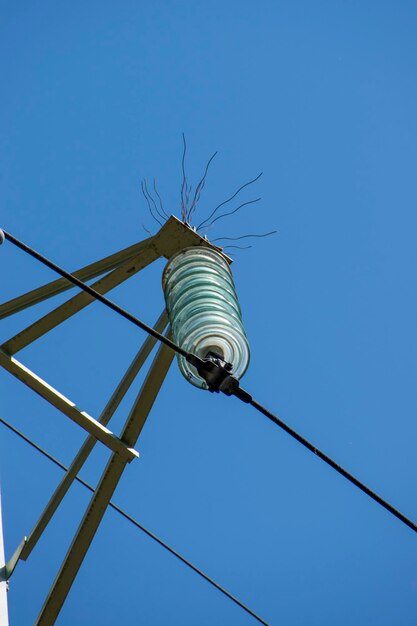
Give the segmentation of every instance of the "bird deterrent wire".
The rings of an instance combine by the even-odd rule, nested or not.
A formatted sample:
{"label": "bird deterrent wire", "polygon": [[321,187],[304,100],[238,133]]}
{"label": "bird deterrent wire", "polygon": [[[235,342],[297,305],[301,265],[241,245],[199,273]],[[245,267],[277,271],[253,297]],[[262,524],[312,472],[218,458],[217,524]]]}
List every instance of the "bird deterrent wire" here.
{"label": "bird deterrent wire", "polygon": [[239,211],[239,210],[245,206],[255,203],[259,202],[261,200],[261,196],[259,198],[245,202],[240,205],[232,211],[222,214],[219,215],[215,218],[210,223],[206,225],[206,229],[214,225],[214,223],[223,218],[234,214]]}
{"label": "bird deterrent wire", "polygon": [[242,190],[246,187],[254,183],[263,175],[262,171],[257,177],[249,181],[244,184],[229,198],[217,205],[210,215],[198,225],[196,230],[199,231],[205,223],[210,221],[221,207],[233,200],[239,193]]}
{"label": "bird deterrent wire", "polygon": [[153,182],[153,186],[155,193],[157,196],[159,202],[160,208],[166,219],[170,218],[169,217],[163,206],[162,198],[161,197],[157,189],[156,183],[156,179],[154,177]]}
{"label": "bird deterrent wire", "polygon": [[[230,237],[226,236],[224,237],[220,237],[213,239],[212,240],[213,243],[217,241],[226,240],[231,241],[235,241],[247,238],[263,238],[277,233],[279,231],[275,230],[267,233],[259,234],[246,234],[241,236],[235,237]],[[228,247],[230,246],[226,246],[224,247]]]}
{"label": "bird deterrent wire", "polygon": [[195,191],[193,200],[187,215],[187,222],[190,222],[192,214],[195,213],[197,206],[201,196],[201,193],[204,188],[208,171],[211,163],[217,154],[217,150],[210,158],[207,163],[203,176],[199,182],[197,186]]}
{"label": "bird deterrent wire", "polygon": [[141,180],[141,189],[144,197],[147,203],[149,212],[153,219],[161,226],[162,226],[162,224],[158,218],[155,215],[152,209],[152,207],[148,194],[145,180]]}
{"label": "bird deterrent wire", "polygon": [[156,203],[154,198],[150,192],[148,188],[146,179],[144,179],[144,186],[147,194],[153,206],[155,211],[160,218],[161,218],[164,223],[165,219],[165,218],[163,214],[159,209]]}

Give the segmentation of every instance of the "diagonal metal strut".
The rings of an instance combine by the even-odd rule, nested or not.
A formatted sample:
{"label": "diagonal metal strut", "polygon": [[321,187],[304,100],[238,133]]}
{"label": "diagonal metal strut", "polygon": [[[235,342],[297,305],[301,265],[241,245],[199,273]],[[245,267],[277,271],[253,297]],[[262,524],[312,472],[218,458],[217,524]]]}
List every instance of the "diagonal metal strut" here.
{"label": "diagonal metal strut", "polygon": [[108,429],[84,411],[80,411],[72,402],[12,357],[0,350],[0,364],[9,372],[58,409],[64,414],[105,445],[117,453],[128,462],[140,456],[133,448],[129,447]]}
{"label": "diagonal metal strut", "polygon": [[[33,290],[0,305],[0,320],[14,314],[72,288],[73,284],[63,278],[61,278]],[[152,245],[153,237],[151,237],[97,261],[73,272],[73,275],[81,280],[86,281],[94,278],[117,267],[125,261],[136,256],[144,250]]]}
{"label": "diagonal metal strut", "polygon": [[[96,444],[96,438],[90,436],[84,442],[71,465],[50,499],[34,528],[30,534],[20,554],[20,559],[27,560],[65,495],[76,478],[78,473],[84,464]],[[102,412],[98,420],[103,426],[107,425],[154,346],[157,341],[154,337],[148,336],[110,398]],[[154,327],[159,332],[163,332],[168,322],[168,318],[165,310],[159,318]]]}
{"label": "diagonal metal strut", "polygon": [[[86,512],[54,582],[37,620],[34,626],[50,626],[54,624],[92,541],[107,507],[125,468],[127,462],[116,454],[112,454]],[[171,364],[174,353],[163,344],[159,349],[125,425],[121,438],[129,446],[135,445],[160,388]]]}
{"label": "diagonal metal strut", "polygon": [[[12,355],[19,351],[69,318],[83,309],[94,301],[94,297],[85,292],[81,292],[52,311],[28,327],[23,330],[3,344],[2,349],[9,354]],[[114,270],[93,284],[92,287],[101,294],[105,294],[141,270],[159,257],[158,252],[151,246],[133,259],[129,259],[120,265]]]}

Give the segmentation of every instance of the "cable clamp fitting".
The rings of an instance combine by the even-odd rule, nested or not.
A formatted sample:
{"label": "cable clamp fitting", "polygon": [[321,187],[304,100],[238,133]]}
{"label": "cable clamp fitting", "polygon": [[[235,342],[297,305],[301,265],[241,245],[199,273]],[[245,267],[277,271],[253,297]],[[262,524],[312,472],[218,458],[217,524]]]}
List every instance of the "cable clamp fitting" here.
{"label": "cable clamp fitting", "polygon": [[229,396],[233,395],[247,403],[252,402],[252,396],[244,390],[240,388],[239,381],[231,374],[232,364],[225,361],[218,355],[213,352],[209,352],[204,359],[192,354],[188,354],[186,358],[189,363],[195,367],[198,373],[205,381],[210,392],[223,393]]}

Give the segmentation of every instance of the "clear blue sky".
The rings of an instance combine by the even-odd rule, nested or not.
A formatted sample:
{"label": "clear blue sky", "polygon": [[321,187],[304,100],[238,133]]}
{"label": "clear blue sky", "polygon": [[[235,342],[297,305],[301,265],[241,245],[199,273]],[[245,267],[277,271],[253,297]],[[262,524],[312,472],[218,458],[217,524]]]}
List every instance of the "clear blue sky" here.
{"label": "clear blue sky", "polygon": [[[167,210],[179,216],[181,132],[187,133],[189,179],[198,180],[208,156],[218,149],[199,208],[201,218],[245,181],[263,171],[261,180],[242,194],[242,201],[262,195],[262,202],[218,222],[210,237],[278,229],[278,234],[236,254],[233,269],[252,352],[251,365],[242,383],[253,395],[413,519],[417,519],[416,474],[417,293],[416,288],[417,4],[408,1],[108,2],[2,3],[0,53],[2,71],[0,181],[1,225],[71,271],[147,236],[141,225],[155,229],[140,193],[140,178],[156,176]],[[142,458],[128,467],[114,500],[275,626],[409,626],[417,624],[417,536],[257,413],[233,399],[211,395],[187,385],[175,364],[137,445]],[[125,623],[153,626],[242,626],[255,621],[112,511],[108,512],[57,623],[62,626]],[[97,303],[22,352],[18,358],[92,415],[97,417],[145,335]],[[62,473],[0,425],[2,490],[7,555],[29,533]],[[32,625],[90,497],[81,486],[75,486],[27,563],[18,564],[9,592],[11,626]],[[70,463],[84,437],[80,429],[4,372],[0,372],[1,414],[65,463]],[[159,262],[112,293],[112,298],[151,324],[164,306],[160,281],[164,263]],[[55,277],[8,243],[0,249],[2,302]],[[1,342],[50,309],[52,301],[2,322]],[[107,457],[100,445],[81,475],[95,484]],[[118,433],[140,383],[136,384],[110,426]]]}

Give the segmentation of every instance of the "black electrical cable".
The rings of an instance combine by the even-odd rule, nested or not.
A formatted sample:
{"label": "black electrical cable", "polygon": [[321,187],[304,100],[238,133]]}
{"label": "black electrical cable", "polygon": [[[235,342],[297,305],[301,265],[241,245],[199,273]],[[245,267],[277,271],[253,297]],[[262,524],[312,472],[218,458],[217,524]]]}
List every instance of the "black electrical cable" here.
{"label": "black electrical cable", "polygon": [[[109,506],[142,531],[199,575],[259,622],[265,626],[269,626],[269,624],[211,578],[176,551],[122,509],[110,500]],[[62,463],[34,442],[4,419],[0,417],[1,423],[49,460],[66,472],[69,469]],[[76,476],[75,480],[81,484],[91,492],[94,493],[94,488],[80,477]]]}
{"label": "black electrical cable", "polygon": [[338,464],[276,416],[254,400],[251,395],[240,387],[238,380],[230,374],[231,366],[220,359],[202,359],[188,352],[108,299],[25,244],[5,231],[0,229],[0,244],[2,240],[2,233],[6,239],[68,280],[98,300],[186,358],[188,362],[195,366],[198,372],[206,382],[210,391],[215,392],[221,391],[227,395],[234,395],[244,402],[250,404],[312,452],[322,460],[414,531],[417,532],[417,525]]}
{"label": "black electrical cable", "polygon": [[415,532],[417,532],[417,525],[380,496],[374,492],[332,459],[284,422],[283,421],[253,399],[246,399],[240,398],[260,412],[313,453],[371,498]]}

